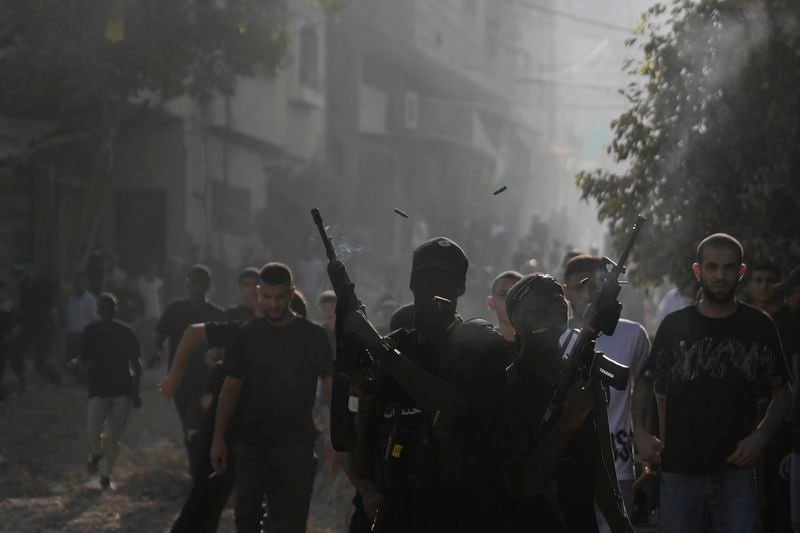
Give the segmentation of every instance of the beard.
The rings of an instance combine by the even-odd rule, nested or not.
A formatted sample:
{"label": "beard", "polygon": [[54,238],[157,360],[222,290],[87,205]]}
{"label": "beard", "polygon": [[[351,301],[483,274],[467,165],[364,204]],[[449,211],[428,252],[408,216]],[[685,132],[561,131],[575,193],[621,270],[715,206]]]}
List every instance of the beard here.
{"label": "beard", "polygon": [[265,310],[264,314],[266,318],[269,322],[276,323],[280,322],[285,319],[289,311],[288,307],[282,311],[279,316],[274,316]]}
{"label": "beard", "polygon": [[715,290],[704,280],[701,280],[702,293],[704,298],[708,299],[711,303],[720,304],[730,303],[734,299],[738,285],[734,283],[727,289],[723,289],[721,293],[719,289]]}

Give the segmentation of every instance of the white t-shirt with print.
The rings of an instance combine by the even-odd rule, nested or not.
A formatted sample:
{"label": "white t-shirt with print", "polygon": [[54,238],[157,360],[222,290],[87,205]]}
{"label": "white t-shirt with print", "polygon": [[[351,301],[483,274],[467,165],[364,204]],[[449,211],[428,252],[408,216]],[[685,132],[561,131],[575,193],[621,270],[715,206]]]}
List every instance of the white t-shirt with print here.
{"label": "white t-shirt with print", "polygon": [[629,384],[623,392],[610,387],[610,400],[608,408],[609,427],[615,459],[615,465],[618,480],[634,480],[634,463],[632,453],[632,423],[630,411],[633,382],[639,374],[649,356],[650,342],[646,332],[641,324],[621,318],[612,336],[600,335],[596,343],[596,349],[615,361],[630,368]]}
{"label": "white t-shirt with print", "polygon": [[[609,358],[630,368],[630,376],[626,390],[622,391],[610,388],[610,399],[608,409],[609,428],[615,459],[615,464],[618,480],[634,480],[634,464],[632,454],[632,422],[630,412],[632,385],[648,358],[650,349],[650,341],[643,326],[630,320],[620,319],[613,336],[600,335],[596,342],[596,350],[602,352]],[[567,329],[560,338],[564,358],[570,357],[578,337],[578,330]]]}

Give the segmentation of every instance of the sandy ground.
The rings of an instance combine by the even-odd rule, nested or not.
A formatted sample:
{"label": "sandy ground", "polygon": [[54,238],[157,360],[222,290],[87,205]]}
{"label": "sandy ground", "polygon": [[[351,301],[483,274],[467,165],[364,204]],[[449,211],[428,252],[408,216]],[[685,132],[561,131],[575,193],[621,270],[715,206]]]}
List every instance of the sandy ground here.
{"label": "sandy ground", "polygon": [[[101,492],[97,478],[85,474],[85,461],[88,455],[85,433],[86,392],[84,388],[74,385],[53,386],[44,383],[30,371],[28,389],[23,395],[11,394],[5,402],[0,402],[0,532],[107,532],[111,531],[152,532],[168,531],[181,506],[190,486],[186,456],[180,440],[180,424],[173,406],[156,392],[156,383],[160,373],[146,370],[142,384],[142,409],[132,411],[112,478],[113,490]],[[346,530],[353,490],[342,473],[324,469],[317,476],[308,527],[314,533],[336,533]],[[230,501],[219,527],[220,532],[234,532],[232,507]],[[6,390],[13,391],[13,379],[7,376]]]}

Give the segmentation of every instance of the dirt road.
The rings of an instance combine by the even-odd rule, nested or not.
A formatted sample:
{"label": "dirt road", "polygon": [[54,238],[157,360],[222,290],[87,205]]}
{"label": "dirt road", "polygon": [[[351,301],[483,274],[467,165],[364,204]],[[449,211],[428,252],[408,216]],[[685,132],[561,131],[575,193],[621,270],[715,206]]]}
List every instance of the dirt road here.
{"label": "dirt road", "polygon": [[[74,385],[53,386],[44,383],[31,373],[27,391],[23,395],[12,394],[0,407],[0,532],[159,532],[168,531],[188,492],[190,483],[184,449],[180,439],[180,424],[173,406],[156,392],[156,383],[159,373],[150,370],[142,377],[142,409],[133,411],[125,433],[113,477],[114,490],[101,492],[97,478],[86,475],[85,462],[88,455],[85,433],[86,392],[84,388]],[[332,533],[344,531],[353,491],[342,474],[324,470],[318,474],[309,523],[309,531],[316,533]],[[229,506],[224,513],[219,532],[234,531],[232,510]]]}

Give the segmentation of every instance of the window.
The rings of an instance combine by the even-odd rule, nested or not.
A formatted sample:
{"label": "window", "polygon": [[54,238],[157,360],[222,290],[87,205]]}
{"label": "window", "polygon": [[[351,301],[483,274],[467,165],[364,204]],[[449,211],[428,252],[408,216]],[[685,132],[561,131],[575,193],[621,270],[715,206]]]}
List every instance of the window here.
{"label": "window", "polygon": [[302,84],[310,88],[316,89],[320,89],[319,70],[319,46],[317,30],[315,26],[311,25],[304,25],[300,31],[299,38],[299,79]]}

